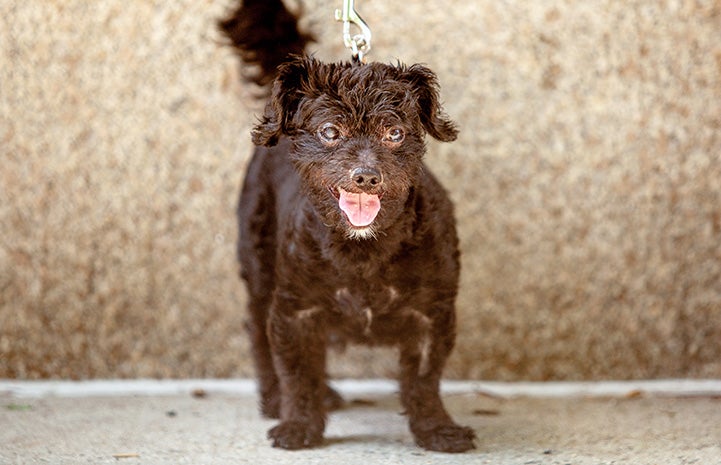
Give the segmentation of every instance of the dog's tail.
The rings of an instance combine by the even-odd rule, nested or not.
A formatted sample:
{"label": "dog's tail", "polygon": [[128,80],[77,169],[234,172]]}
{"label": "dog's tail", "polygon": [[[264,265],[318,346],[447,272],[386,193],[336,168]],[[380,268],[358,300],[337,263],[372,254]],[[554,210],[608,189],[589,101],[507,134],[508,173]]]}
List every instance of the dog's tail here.
{"label": "dog's tail", "polygon": [[219,21],[219,27],[222,32],[231,42],[242,62],[248,65],[256,65],[258,71],[253,74],[246,72],[242,73],[245,79],[261,86],[268,84],[276,75],[278,66],[287,60],[290,54],[302,54],[308,42],[315,40],[311,34],[300,31],[298,23],[299,15],[294,13],[287,9],[281,0],[241,0],[235,10],[225,19]]}

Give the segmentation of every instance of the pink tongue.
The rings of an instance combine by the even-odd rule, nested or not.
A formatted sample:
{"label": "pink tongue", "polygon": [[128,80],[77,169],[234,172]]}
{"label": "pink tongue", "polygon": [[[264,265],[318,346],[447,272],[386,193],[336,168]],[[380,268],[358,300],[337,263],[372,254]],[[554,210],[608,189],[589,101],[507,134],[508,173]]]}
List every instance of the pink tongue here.
{"label": "pink tongue", "polygon": [[370,225],[374,220],[380,209],[380,200],[378,196],[364,193],[352,193],[339,189],[340,196],[339,201],[339,206],[347,216],[351,224],[356,227],[364,227]]}

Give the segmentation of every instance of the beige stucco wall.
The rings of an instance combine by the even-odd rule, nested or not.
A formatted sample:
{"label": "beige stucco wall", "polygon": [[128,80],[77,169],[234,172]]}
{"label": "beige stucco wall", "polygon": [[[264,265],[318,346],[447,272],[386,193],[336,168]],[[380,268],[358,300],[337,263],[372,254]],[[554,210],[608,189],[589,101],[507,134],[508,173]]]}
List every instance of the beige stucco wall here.
{"label": "beige stucco wall", "polygon": [[[458,303],[460,318],[458,345],[446,374],[453,377],[496,379],[552,379],[721,376],[721,1],[491,1],[397,2],[361,0],[355,4],[374,32],[373,61],[425,62],[439,74],[446,110],[463,129],[457,143],[430,143],[428,161],[455,199],[463,249],[463,280]],[[257,90],[239,82],[237,63],[214,29],[214,21],[226,11],[227,1],[97,1],[19,2],[0,0],[0,271],[0,377],[154,377],[247,376],[252,373],[243,328],[243,294],[234,257],[234,211],[237,188],[251,149],[248,133],[263,103],[253,98]],[[321,39],[313,48],[321,59],[348,59],[332,10],[342,2],[308,1],[306,21]],[[392,376],[393,351],[351,350],[331,359],[335,376]]]}

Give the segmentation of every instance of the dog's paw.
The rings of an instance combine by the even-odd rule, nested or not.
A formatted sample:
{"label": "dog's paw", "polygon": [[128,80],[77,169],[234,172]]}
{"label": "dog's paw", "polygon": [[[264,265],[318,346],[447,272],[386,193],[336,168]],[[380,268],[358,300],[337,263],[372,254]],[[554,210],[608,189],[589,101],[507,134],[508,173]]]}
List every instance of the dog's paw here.
{"label": "dog's paw", "polygon": [[456,453],[464,452],[475,448],[474,440],[476,435],[472,428],[451,424],[443,424],[431,429],[416,432],[415,437],[416,443],[421,447],[428,450],[441,452]]}
{"label": "dog's paw", "polygon": [[268,431],[268,438],[272,440],[273,447],[294,450],[314,447],[320,445],[323,439],[321,430],[303,422],[291,421],[287,421],[281,423]]}

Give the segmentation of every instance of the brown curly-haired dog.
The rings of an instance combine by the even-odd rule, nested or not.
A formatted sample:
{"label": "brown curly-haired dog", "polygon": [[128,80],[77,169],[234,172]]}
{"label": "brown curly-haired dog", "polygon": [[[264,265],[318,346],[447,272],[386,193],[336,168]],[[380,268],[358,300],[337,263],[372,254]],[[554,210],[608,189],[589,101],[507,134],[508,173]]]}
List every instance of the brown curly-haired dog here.
{"label": "brown curly-haired dog", "polygon": [[[423,163],[426,133],[441,141],[454,141],[458,130],[440,109],[436,76],[425,66],[346,63],[323,63],[307,56],[289,59],[278,68],[264,116],[252,133],[256,149],[246,175],[239,204],[239,256],[249,295],[249,322],[263,414],[282,420],[268,432],[274,446],[293,450],[321,444],[327,411],[341,400],[327,385],[325,362],[328,341],[339,337],[357,343],[396,345],[400,348],[400,395],[416,443],[429,450],[460,452],[473,448],[474,431],[456,424],[445,410],[439,394],[440,376],[455,339],[455,302],[459,273],[459,251],[451,204],[445,192]],[[277,0],[248,1],[222,26],[240,49],[259,25],[238,18],[252,17],[252,9],[275,5],[285,16],[289,14]],[[261,63],[262,50],[248,60]]]}

